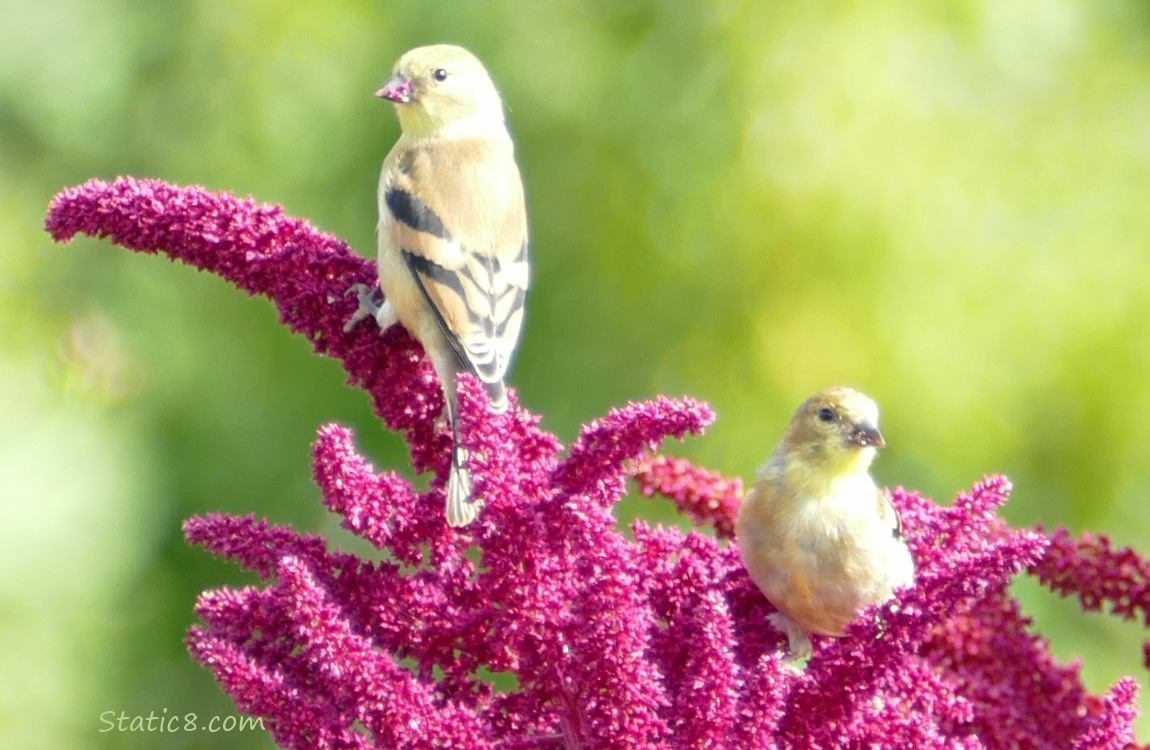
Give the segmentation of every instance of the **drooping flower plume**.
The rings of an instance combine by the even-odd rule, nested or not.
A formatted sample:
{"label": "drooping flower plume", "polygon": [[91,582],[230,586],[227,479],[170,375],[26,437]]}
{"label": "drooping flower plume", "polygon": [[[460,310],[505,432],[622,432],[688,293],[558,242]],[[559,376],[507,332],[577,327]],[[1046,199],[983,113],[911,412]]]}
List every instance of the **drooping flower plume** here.
{"label": "drooping flower plume", "polygon": [[[313,448],[313,474],[326,503],[347,528],[385,553],[370,561],[334,549],[322,538],[248,517],[209,515],[186,521],[186,538],[259,574],[263,586],[215,589],[201,595],[188,647],[246,712],[261,717],[279,745],[290,748],[796,748],[800,747],[1123,748],[1132,746],[1137,687],[1125,678],[1100,697],[1085,691],[1076,666],[1059,665],[1006,590],[1011,577],[1030,568],[1057,589],[1112,602],[1119,613],[1147,612],[1145,560],[1057,534],[1009,529],[996,513],[1012,489],[1002,477],[987,477],[945,508],[913,492],[893,491],[918,567],[915,585],[884,606],[865,609],[843,639],[818,638],[808,670],[797,676],[780,667],[785,638],[766,621],[773,608],[750,582],[729,539],[742,484],[657,452],[664,439],[702,433],[714,417],[706,405],[688,398],[629,404],[587,425],[569,447],[541,428],[539,417],[517,406],[493,416],[477,379],[462,377],[459,407],[476,490],[488,503],[480,521],[462,531],[449,529],[442,515],[451,437],[434,425],[443,401],[433,370],[403,329],[341,331],[356,302],[343,294],[352,283],[370,283],[375,269],[341,242],[274,208],[196,188],[123,178],[111,183],[94,181],[56,196],[46,226],[59,241],[83,232],[143,252],[158,252],[222,276],[246,292],[268,296],[289,328],[308,337],[318,353],[339,359],[388,427],[405,434],[416,470],[434,474],[429,490],[420,492],[394,471],[379,469],[357,451],[351,430],[337,425],[322,426]],[[618,527],[612,510],[631,480],[647,495],[667,495],[703,528],[690,532],[636,522],[627,534]]]}
{"label": "drooping flower plume", "polygon": [[1074,539],[1067,530],[1059,528],[1050,534],[1051,545],[1048,552],[1032,571],[1044,584],[1063,596],[1077,595],[1083,609],[1098,611],[1108,604],[1110,613],[1125,619],[1141,619],[1144,625],[1150,628],[1150,561],[1130,547],[1116,549],[1108,535],[1088,532],[1078,539]]}
{"label": "drooping flower plume", "polygon": [[739,505],[744,489],[741,479],[728,479],[715,472],[696,466],[685,459],[660,454],[645,456],[635,462],[632,475],[644,495],[651,496],[658,494],[671,499],[698,525],[712,526],[721,538],[732,538]]}

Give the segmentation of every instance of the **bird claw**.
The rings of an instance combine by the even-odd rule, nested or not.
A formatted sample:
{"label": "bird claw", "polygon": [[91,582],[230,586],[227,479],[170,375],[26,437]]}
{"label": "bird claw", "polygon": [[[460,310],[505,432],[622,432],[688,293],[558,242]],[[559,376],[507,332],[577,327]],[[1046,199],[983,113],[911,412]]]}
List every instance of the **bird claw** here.
{"label": "bird claw", "polygon": [[788,641],[788,650],[782,661],[781,665],[785,670],[795,673],[802,673],[813,652],[813,646],[809,636],[796,622],[782,612],[777,612],[768,616],[769,622],[785,634]]}
{"label": "bird claw", "polygon": [[357,294],[359,306],[343,328],[345,334],[351,331],[364,319],[368,317],[378,318],[380,312],[386,301],[382,289],[378,284],[370,287],[366,284],[358,283],[348,288],[344,293],[345,297]]}

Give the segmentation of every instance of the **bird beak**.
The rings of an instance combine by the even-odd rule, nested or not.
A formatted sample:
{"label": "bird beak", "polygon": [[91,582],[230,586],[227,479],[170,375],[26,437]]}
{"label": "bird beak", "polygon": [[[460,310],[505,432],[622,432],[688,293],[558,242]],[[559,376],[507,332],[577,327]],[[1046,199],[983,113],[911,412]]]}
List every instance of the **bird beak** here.
{"label": "bird beak", "polygon": [[872,447],[881,448],[885,447],[885,440],[878,428],[865,422],[856,426],[847,439],[849,443],[861,447]]}
{"label": "bird beak", "polygon": [[389,100],[397,103],[404,104],[412,102],[414,100],[412,82],[408,78],[397,72],[391,76],[379,90],[374,95],[379,98]]}

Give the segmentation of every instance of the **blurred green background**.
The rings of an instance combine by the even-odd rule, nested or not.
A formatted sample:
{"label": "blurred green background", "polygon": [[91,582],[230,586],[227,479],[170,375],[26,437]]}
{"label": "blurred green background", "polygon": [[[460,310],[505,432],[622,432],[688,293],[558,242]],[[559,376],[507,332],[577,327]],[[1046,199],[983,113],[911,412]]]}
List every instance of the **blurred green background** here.
{"label": "blurred green background", "polygon": [[[200,590],[253,579],[182,542],[180,521],[199,512],[252,513],[349,543],[311,485],[308,447],[323,422],[355,426],[364,451],[388,468],[405,466],[402,440],[378,427],[364,394],[344,386],[344,373],[277,324],[273,308],[195,270],[86,239],[55,247],[41,227],[52,194],[89,178],[129,174],[203,185],[276,203],[373,255],[377,167],[398,133],[393,110],[371,96],[401,52],[419,44],[446,41],[467,45],[485,61],[505,96],[529,195],[535,271],[525,336],[512,380],[547,427],[569,442],[581,424],[628,400],[688,393],[708,400],[721,416],[707,436],[668,447],[730,475],[753,476],[801,399],[827,384],[852,384],[877,398],[890,446],[874,469],[881,482],[916,488],[944,502],[988,472],[1007,472],[1017,491],[1004,513],[1011,522],[1098,529],[1150,553],[1150,210],[1150,8],[1140,0],[817,3],[493,0],[448,3],[233,0],[0,0],[0,587],[0,745],[25,748],[270,748],[262,733],[107,733],[100,714],[232,716],[235,708],[181,644]],[[1097,692],[1129,673],[1146,685],[1139,625],[1087,614],[1024,581],[1017,589],[1062,659],[1083,657],[1085,681]],[[667,503],[630,499],[620,513],[672,520]]]}

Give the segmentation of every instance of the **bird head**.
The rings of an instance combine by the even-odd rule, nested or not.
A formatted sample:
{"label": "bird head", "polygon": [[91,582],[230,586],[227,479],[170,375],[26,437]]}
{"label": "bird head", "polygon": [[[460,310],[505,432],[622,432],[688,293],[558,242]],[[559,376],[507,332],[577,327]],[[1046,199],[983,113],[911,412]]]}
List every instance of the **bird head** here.
{"label": "bird head", "polygon": [[885,441],[878,427],[878,408],[874,401],[858,391],[844,387],[833,387],[819,392],[804,402],[795,413],[784,439],[784,446],[788,452],[807,462],[827,468],[837,473],[857,469],[865,470],[873,459],[877,450],[885,446]]}
{"label": "bird head", "polygon": [[392,75],[374,95],[396,103],[401,126],[405,134],[415,137],[440,134],[453,128],[470,133],[504,129],[502,104],[498,92],[481,62],[467,50],[454,45],[433,45],[413,49],[403,55],[395,65]]}

